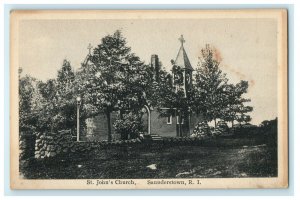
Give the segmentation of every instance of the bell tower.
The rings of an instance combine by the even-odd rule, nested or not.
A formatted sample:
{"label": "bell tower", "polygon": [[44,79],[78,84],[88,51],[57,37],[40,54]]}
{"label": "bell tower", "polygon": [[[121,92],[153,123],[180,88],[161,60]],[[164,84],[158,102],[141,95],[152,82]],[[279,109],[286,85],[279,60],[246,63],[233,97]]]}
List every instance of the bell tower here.
{"label": "bell tower", "polygon": [[188,89],[192,86],[192,73],[194,69],[192,67],[189,60],[183,45],[185,41],[183,37],[183,35],[180,36],[179,40],[181,44],[181,45],[178,53],[176,59],[171,61],[172,65],[173,85],[174,86],[176,91],[179,91],[177,90],[181,89],[184,91],[185,97],[186,97]]}

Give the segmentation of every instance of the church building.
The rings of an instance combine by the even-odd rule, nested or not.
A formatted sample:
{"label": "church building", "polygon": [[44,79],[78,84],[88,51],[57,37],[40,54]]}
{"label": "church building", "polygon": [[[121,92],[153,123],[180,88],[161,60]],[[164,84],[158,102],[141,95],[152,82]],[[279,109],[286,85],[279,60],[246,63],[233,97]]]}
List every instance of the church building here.
{"label": "church building", "polygon": [[[187,117],[181,117],[179,114],[162,117],[160,114],[159,109],[172,109],[170,108],[153,108],[145,107],[145,113],[143,116],[143,121],[145,129],[144,134],[154,135],[158,135],[162,137],[181,137],[190,136],[194,128],[199,121],[201,121],[201,117],[198,117],[192,114]],[[194,70],[190,62],[186,52],[184,48],[184,43],[185,41],[182,35],[179,39],[180,43],[180,47],[177,55],[175,60],[172,60],[172,83],[176,91],[180,89],[184,91],[185,97],[187,97],[187,91],[189,87],[192,87],[192,75]],[[90,141],[97,140],[108,140],[107,119],[105,114],[100,114],[92,118],[86,119],[86,127],[87,125],[86,135],[81,137],[84,140]],[[160,70],[159,59],[158,55],[152,55],[150,63],[151,67],[155,70],[155,76],[158,76],[158,71]],[[117,113],[111,113],[111,128],[116,119]],[[112,130],[112,139],[116,140],[120,139],[120,136]],[[87,58],[84,62],[88,62]],[[176,110],[175,113],[179,113]]]}

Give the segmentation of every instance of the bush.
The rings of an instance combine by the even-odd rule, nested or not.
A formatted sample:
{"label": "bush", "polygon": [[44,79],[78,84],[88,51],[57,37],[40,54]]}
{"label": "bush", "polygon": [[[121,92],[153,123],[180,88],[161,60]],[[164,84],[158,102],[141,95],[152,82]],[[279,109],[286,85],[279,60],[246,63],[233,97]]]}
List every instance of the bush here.
{"label": "bush", "polygon": [[225,121],[222,120],[217,123],[217,128],[216,126],[214,133],[212,134],[219,136],[217,135],[221,135],[228,134],[229,133],[229,129]]}
{"label": "bush", "polygon": [[211,135],[210,127],[208,126],[207,122],[203,121],[201,122],[199,122],[195,127],[191,136],[192,137],[206,137]]}
{"label": "bush", "polygon": [[123,115],[122,119],[118,119],[114,122],[113,126],[114,126],[116,132],[121,135],[121,139],[123,140],[127,140],[129,138],[134,139],[138,137],[143,129],[142,117],[141,114],[138,114],[130,112]]}

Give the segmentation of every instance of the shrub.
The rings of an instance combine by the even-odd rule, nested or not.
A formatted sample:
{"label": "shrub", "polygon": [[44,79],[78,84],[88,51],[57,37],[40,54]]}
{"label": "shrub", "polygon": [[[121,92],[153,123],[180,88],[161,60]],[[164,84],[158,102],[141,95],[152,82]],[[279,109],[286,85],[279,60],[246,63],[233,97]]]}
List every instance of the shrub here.
{"label": "shrub", "polygon": [[115,121],[113,125],[115,129],[116,132],[121,135],[121,139],[124,140],[128,139],[129,138],[134,139],[138,137],[143,129],[142,117],[141,114],[138,114],[130,112],[131,113],[128,113],[124,114],[122,118]]}
{"label": "shrub", "polygon": [[195,127],[191,136],[192,137],[203,137],[210,136],[211,134],[210,128],[209,127],[207,123],[208,122],[203,121],[201,122],[199,122]]}
{"label": "shrub", "polygon": [[217,127],[216,127],[214,132],[213,135],[217,135],[215,136],[220,135],[227,134],[229,133],[229,129],[225,121],[222,120],[217,123]]}

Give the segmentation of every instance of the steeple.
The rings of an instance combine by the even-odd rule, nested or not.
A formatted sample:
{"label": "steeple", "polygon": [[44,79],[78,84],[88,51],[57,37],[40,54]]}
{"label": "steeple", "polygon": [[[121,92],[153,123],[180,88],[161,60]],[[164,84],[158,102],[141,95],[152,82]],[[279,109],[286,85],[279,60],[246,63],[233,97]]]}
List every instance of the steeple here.
{"label": "steeple", "polygon": [[175,61],[175,65],[181,67],[179,68],[191,70],[193,71],[193,69],[191,65],[186,52],[184,48],[183,44],[185,41],[183,37],[183,35],[181,35],[181,37],[179,39],[180,43],[181,41],[181,46],[178,53]]}
{"label": "steeple", "polygon": [[178,89],[183,89],[186,98],[187,96],[187,92],[192,85],[192,75],[193,69],[191,65],[186,52],[183,45],[185,41],[183,37],[183,34],[179,39],[179,40],[181,44],[179,51],[175,60],[175,61],[172,60],[171,62],[173,66],[172,69],[173,81],[173,85],[175,88],[175,90],[177,93]]}

